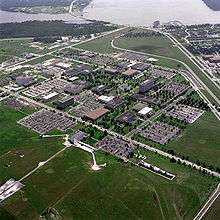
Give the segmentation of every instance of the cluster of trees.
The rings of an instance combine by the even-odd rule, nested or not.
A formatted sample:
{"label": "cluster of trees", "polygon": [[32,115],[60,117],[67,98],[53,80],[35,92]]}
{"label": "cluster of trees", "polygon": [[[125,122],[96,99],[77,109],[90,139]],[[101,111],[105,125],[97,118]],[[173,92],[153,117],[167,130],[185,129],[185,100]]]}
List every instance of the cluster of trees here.
{"label": "cluster of trees", "polygon": [[198,95],[195,91],[192,91],[191,93],[186,96],[186,98],[178,102],[178,104],[182,104],[190,106],[201,109],[206,111],[210,110],[208,104],[203,101]]}
{"label": "cluster of trees", "polygon": [[[119,126],[117,126],[117,117],[123,113],[127,111],[132,107],[133,103],[130,99],[127,99],[124,104],[121,105],[121,106],[114,110],[112,110],[107,114],[105,115],[101,118],[96,121],[96,122],[98,125],[103,127],[107,129],[112,128],[114,126],[116,126],[119,132],[117,133],[121,133],[121,130],[123,133],[123,129],[119,128]],[[126,128],[125,131],[127,130]]]}
{"label": "cluster of trees", "polygon": [[174,93],[170,92],[172,91],[164,90],[160,90],[156,92],[156,97],[161,99],[163,102],[168,102],[166,101],[170,100],[175,96]]}
{"label": "cluster of trees", "polygon": [[107,134],[106,130],[105,132],[103,132],[97,128],[95,127],[82,126],[80,129],[82,131],[90,135],[90,137],[91,137],[97,140],[102,140],[100,139],[104,138]]}
{"label": "cluster of trees", "polygon": [[220,43],[218,42],[213,42],[213,43],[200,44],[196,43],[198,44],[190,44],[185,47],[192,53],[196,55],[204,54],[207,55],[214,54],[220,51]]}
{"label": "cluster of trees", "polygon": [[[214,166],[206,163],[199,160],[196,161],[193,161],[193,163],[197,164],[195,165],[202,166],[204,168],[220,173],[220,167]],[[173,150],[168,150],[163,148],[162,150],[166,152],[171,154],[171,155],[180,157],[183,160],[192,161],[189,156],[185,156],[180,154],[178,154]],[[174,159],[176,158],[172,158],[171,157],[170,162],[175,163],[186,165],[183,161],[183,163],[179,160]],[[191,167],[191,165],[188,166]],[[204,172],[206,172],[205,170]]]}
{"label": "cluster of trees", "polygon": [[63,21],[25,21],[27,22],[17,23],[4,23],[0,24],[0,28],[1,32],[0,38],[8,38],[31,37],[46,37],[57,36],[55,37],[64,36],[71,36],[75,37],[88,36],[95,33],[100,33],[109,31],[113,30],[117,28],[117,26],[111,25],[108,24],[110,23],[99,21],[92,21],[89,23],[80,24],[66,23]]}
{"label": "cluster of trees", "polygon": [[167,116],[164,114],[161,115],[161,116],[157,118],[158,121],[171,125],[177,127],[181,129],[185,129],[187,125],[187,122],[185,121],[179,120],[179,119],[168,116]]}

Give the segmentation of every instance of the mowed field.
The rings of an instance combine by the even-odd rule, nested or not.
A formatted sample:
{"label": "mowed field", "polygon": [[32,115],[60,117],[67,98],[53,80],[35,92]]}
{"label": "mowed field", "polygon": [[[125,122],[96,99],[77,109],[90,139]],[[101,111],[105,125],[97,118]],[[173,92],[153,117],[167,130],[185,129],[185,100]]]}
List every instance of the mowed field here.
{"label": "mowed field", "polygon": [[119,36],[124,33],[125,33],[130,30],[130,28],[126,28],[126,29],[119,31],[110,34],[93,40],[85,43],[80,44],[77,46],[75,47],[85,50],[93,51],[95,52],[105,54],[111,54],[118,51],[111,46],[111,42],[114,38]]}
{"label": "mowed field", "polygon": [[182,57],[182,53],[175,47],[174,47],[172,43],[167,37],[163,36],[148,36],[146,37],[122,37],[115,40],[115,45],[120,45],[121,48],[128,48],[131,50],[158,55],[163,55],[169,57],[181,58]]}
{"label": "mowed field", "polygon": [[[60,154],[27,178],[22,181],[25,186],[22,190],[6,200],[1,204],[0,215],[0,219],[33,219],[37,219],[39,215],[52,212],[56,219],[89,219],[109,219],[192,219],[193,216],[217,184],[218,180],[212,177],[191,169],[182,165],[173,164],[168,160],[155,155],[148,154],[149,161],[178,176],[172,181],[170,181],[130,164],[124,164],[113,157],[97,151],[96,155],[98,164],[107,164],[99,171],[94,171],[91,169],[92,159],[91,155],[79,149],[69,148]],[[1,106],[0,109],[0,121],[1,125],[0,136],[0,177],[1,183],[12,177],[18,179],[22,177],[27,173],[37,166],[40,161],[44,161],[63,148],[62,139],[57,138],[42,139],[34,133],[16,124],[16,121],[25,116],[21,112]],[[47,214],[47,219],[53,219],[50,214]],[[18,153],[25,155],[21,158]]]}
{"label": "mowed field", "polygon": [[[37,166],[39,162],[47,159],[61,149],[62,149],[62,140],[57,139],[44,139],[40,138],[37,134],[17,124],[16,122],[27,115],[23,113],[10,108],[6,107],[0,105],[0,126],[1,124],[0,134],[0,182],[3,183],[11,177],[20,178],[28,172]],[[21,159],[20,155],[25,155]]]}
{"label": "mowed field", "polygon": [[[111,41],[122,34],[125,33],[130,30],[128,27],[127,29],[102,37],[89,42],[84,43],[77,46],[77,48],[81,48],[80,49],[92,51],[104,54],[111,54],[115,53],[120,52],[119,50],[115,49],[111,46]],[[179,68],[179,63],[175,61],[169,59],[163,58],[159,58],[157,65],[160,65],[165,67],[174,68],[174,69]],[[130,48],[128,49],[133,49],[141,52],[140,48]],[[154,46],[159,50],[164,50],[162,47]],[[152,55],[153,58],[158,59],[158,57]],[[142,41],[140,45],[144,46]],[[125,48],[128,48],[127,45],[128,47],[127,43]],[[151,44],[151,49],[153,49],[152,46]],[[138,42],[135,42],[135,46],[136,44]],[[151,51],[152,53],[156,51]],[[146,52],[144,49],[143,52]],[[160,44],[161,46],[161,42],[160,40]],[[114,41],[117,42],[118,40]],[[156,43],[158,42],[153,42]]]}
{"label": "mowed field", "polygon": [[199,160],[207,164],[220,167],[220,161],[217,155],[220,155],[220,144],[219,146],[220,140],[220,124],[217,120],[215,116],[210,112],[205,114],[198,120],[194,123],[188,126],[181,136],[169,144],[168,143],[167,149],[172,149],[181,154],[187,156],[192,160],[195,161]]}

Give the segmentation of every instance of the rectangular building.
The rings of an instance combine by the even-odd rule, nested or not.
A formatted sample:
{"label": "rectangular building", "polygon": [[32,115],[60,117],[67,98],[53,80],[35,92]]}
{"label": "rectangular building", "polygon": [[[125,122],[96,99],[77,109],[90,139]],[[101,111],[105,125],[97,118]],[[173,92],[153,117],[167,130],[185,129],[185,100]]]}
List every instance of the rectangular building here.
{"label": "rectangular building", "polygon": [[150,79],[149,79],[145,81],[139,86],[139,93],[143,93],[147,92],[154,87],[154,80]]}
{"label": "rectangular building", "polygon": [[74,97],[70,97],[72,96],[68,97],[67,97],[61,100],[58,100],[58,101],[54,103],[56,105],[57,109],[63,110],[64,109],[74,104]]}

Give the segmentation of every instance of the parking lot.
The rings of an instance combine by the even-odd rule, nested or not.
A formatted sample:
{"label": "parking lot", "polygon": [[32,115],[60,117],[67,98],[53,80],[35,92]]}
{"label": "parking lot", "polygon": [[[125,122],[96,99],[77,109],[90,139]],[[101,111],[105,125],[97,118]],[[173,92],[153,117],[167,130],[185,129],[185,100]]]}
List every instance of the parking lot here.
{"label": "parking lot", "polygon": [[142,136],[155,142],[159,143],[163,145],[168,143],[169,141],[175,139],[173,138],[177,137],[180,132],[180,129],[174,126],[169,125],[164,123],[158,122],[156,122],[154,123],[145,129],[140,132],[141,136]]}
{"label": "parking lot", "polygon": [[65,115],[65,113],[59,113],[52,111],[43,109],[30,115],[18,121],[18,123],[42,135],[54,129],[62,130],[63,131],[69,128],[73,127],[74,123],[73,119]]}
{"label": "parking lot", "polygon": [[115,137],[109,135],[105,137],[105,138],[98,142],[96,146],[107,152],[120,158],[125,159],[129,157],[133,151],[133,147],[131,145],[124,141]]}
{"label": "parking lot", "polygon": [[182,105],[177,105],[169,112],[165,115],[169,116],[185,121],[188,123],[192,123],[196,121],[204,112],[204,111],[190,106]]}

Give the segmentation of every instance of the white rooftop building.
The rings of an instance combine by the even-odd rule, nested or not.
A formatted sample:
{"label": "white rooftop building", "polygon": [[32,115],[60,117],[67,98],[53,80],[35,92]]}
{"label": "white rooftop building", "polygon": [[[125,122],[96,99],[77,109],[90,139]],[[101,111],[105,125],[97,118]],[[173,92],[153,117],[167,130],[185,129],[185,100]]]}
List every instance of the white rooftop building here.
{"label": "white rooftop building", "polygon": [[137,113],[144,116],[145,115],[146,115],[152,111],[153,109],[149,107],[146,107],[142,109]]}
{"label": "white rooftop building", "polygon": [[57,92],[51,92],[53,93],[49,93],[49,94],[42,97],[45,101],[51,100],[52,99],[59,95]]}
{"label": "white rooftop building", "polygon": [[99,100],[106,103],[111,101],[116,97],[112,96],[105,96],[103,95],[98,98],[98,100]]}

